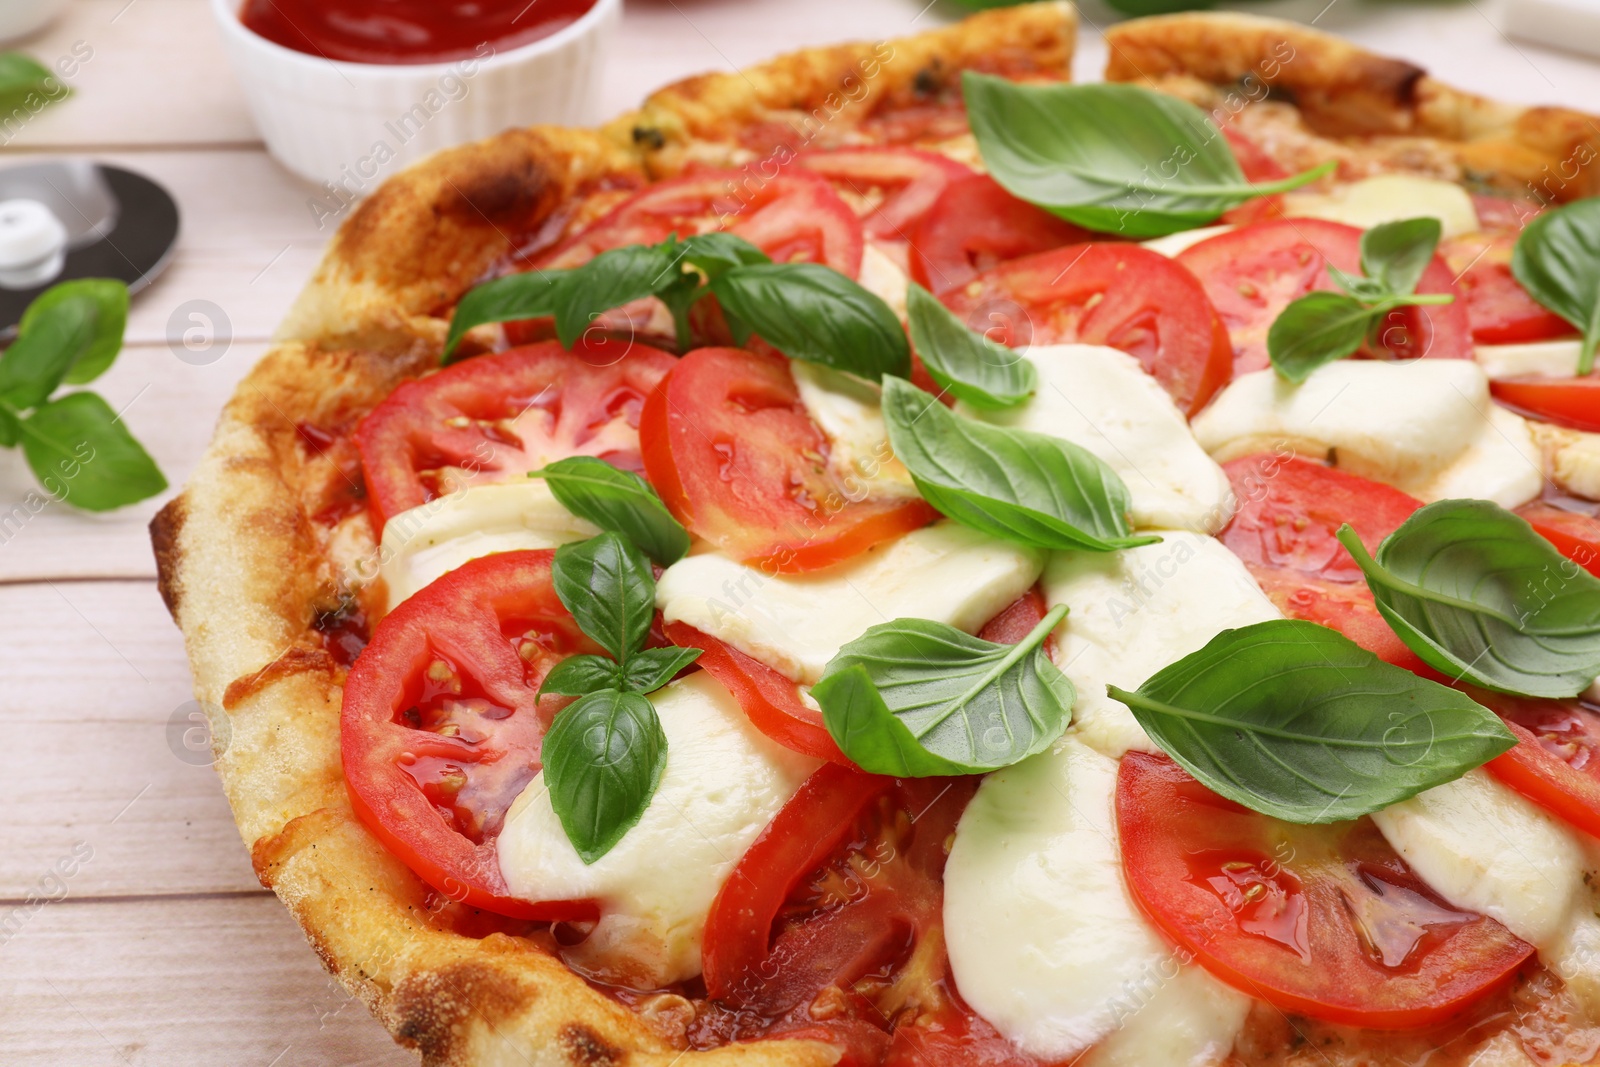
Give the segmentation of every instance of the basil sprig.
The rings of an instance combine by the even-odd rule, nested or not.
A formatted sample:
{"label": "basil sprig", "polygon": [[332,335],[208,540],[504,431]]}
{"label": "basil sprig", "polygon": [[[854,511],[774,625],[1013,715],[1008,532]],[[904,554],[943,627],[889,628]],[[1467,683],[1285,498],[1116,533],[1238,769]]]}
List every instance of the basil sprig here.
{"label": "basil sprig", "polygon": [[988,425],[956,415],[928,394],[902,379],[884,378],[882,409],[893,454],[905,465],[923,498],[947,517],[979,531],[1017,543],[1047,549],[1109,551],[1159,542],[1157,535],[1132,535],[1127,516],[1130,504],[1128,489],[1114,470],[1088,450],[1062,439],[1022,430]]}
{"label": "basil sprig", "polygon": [[869,628],[863,636],[845,645],[827,665],[811,694],[822,708],[824,723],[841,750],[862,769],[877,774],[918,777],[957,774],[979,774],[1010,765],[1046,748],[1066,729],[1075,695],[1073,684],[1053,665],[1042,644],[1068,611],[1058,605],[1017,645],[995,644],[943,624],[921,619],[901,619]]}
{"label": "basil sprig", "polygon": [[1246,200],[1302,186],[1332,171],[1334,162],[1273,183],[1249,184],[1224,137],[1199,108],[1175,97],[1136,86],[1112,84],[1022,84],[968,70],[962,79],[969,120],[987,170],[1010,192],[1085,228],[1148,239],[1208,224]]}
{"label": "basil sprig", "polygon": [[0,447],[20,446],[35,476],[51,495],[88,511],[106,511],[142,500],[163,491],[168,484],[153,459],[130,433],[118,414],[96,393],[81,390],[53,397],[63,384],[82,384],[94,380],[109,368],[121,350],[129,303],[127,285],[111,279],[78,279],[50,287],[32,302],[20,319],[18,336],[0,357]]}
{"label": "basil sprig", "polygon": [[673,517],[649,483],[638,475],[615,467],[595,457],[576,456],[557,461],[529,475],[546,481],[558,502],[573,514],[603,529],[616,531],[643,550],[655,562],[664,568],[682,558],[690,548],[690,538],[686,528]]}
{"label": "basil sprig", "polygon": [[1405,644],[1435,670],[1489,689],[1532,697],[1567,698],[1583,692],[1600,673],[1600,580],[1560,553],[1520,517],[1492,503],[1479,500],[1445,500],[1423,507],[1382,542],[1374,559],[1348,524],[1337,535],[1360,565],[1382,615]]}
{"label": "basil sprig", "polygon": [[1512,254],[1511,271],[1519,283],[1542,305],[1560,315],[1583,334],[1576,374],[1583,377],[1594,369],[1596,348],[1600,341],[1600,198],[1587,198],[1540,214],[1521,231]]}
{"label": "basil sprig", "polygon": [[1329,275],[1343,292],[1315,291],[1290,302],[1270,325],[1267,340],[1271,363],[1280,377],[1301,384],[1315,369],[1353,354],[1379,330],[1389,313],[1399,307],[1448,304],[1455,298],[1449,294],[1415,294],[1415,289],[1432,258],[1442,232],[1439,221],[1428,216],[1377,225],[1363,233],[1360,244],[1361,276],[1355,276],[1328,265]]}
{"label": "basil sprig", "polygon": [[971,330],[927,290],[912,282],[907,291],[908,327],[915,351],[936,383],[946,392],[980,410],[997,410],[1016,406],[1026,401],[1037,389],[1037,372],[1034,365],[1014,350],[998,344]]}
{"label": "basil sprig", "polygon": [[667,742],[654,707],[646,696],[696,660],[702,651],[694,648],[645,648],[654,612],[655,581],[649,564],[636,546],[615,531],[609,530],[593,538],[557,548],[552,565],[552,585],[582,631],[611,655],[575,655],[562,660],[547,675],[539,693],[580,697],[557,714],[543,742],[541,758],[554,812],[584,863],[593,863],[611,849],[641,817],[658,786],[667,756]]}
{"label": "basil sprig", "polygon": [[1303,620],[1276,620],[1221,632],[1200,650],[1159,671],[1134,692],[1108,685],[1109,695],[1127,705],[1154,742],[1207,787],[1255,811],[1294,823],[1328,823],[1366,815],[1460,776],[1513,747],[1517,741],[1499,718],[1464,694],[1387,663],[1335,631]]}

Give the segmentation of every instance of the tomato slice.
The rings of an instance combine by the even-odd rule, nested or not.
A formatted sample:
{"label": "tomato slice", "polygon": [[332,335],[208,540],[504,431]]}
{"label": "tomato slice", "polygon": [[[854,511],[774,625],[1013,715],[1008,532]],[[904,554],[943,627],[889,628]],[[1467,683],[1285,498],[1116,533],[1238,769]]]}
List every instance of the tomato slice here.
{"label": "tomato slice", "polygon": [[[1222,126],[1221,130],[1246,179],[1253,183],[1268,183],[1288,177],[1290,172],[1269,155],[1253,140],[1231,126]],[[1249,200],[1223,214],[1218,221],[1228,224],[1244,225],[1282,216],[1282,198],[1281,193]]]}
{"label": "tomato slice", "polygon": [[346,677],[340,722],[342,761],[352,803],[359,817],[390,851],[430,885],[459,902],[521,919],[596,919],[598,908],[589,901],[532,902],[508,897],[493,846],[507,810],[538,770],[540,740],[560,703],[537,698],[538,689],[549,669],[567,655],[602,651],[584,636],[555,594],[549,575],[553,551],[513,551],[473,560],[423,589],[387,614]]}
{"label": "tomato slice", "polygon": [[570,353],[553,341],[476,357],[399,386],[362,420],[355,432],[376,532],[394,515],[470,484],[511,479],[570,455],[594,455],[626,470],[642,471],[637,430],[645,398],[676,362],[670,354],[639,344],[627,346],[598,339],[580,342]]}
{"label": "tomato slice", "polygon": [[962,287],[1001,262],[1092,239],[1095,235],[1009,193],[988,175],[974,175],[951,182],[911,234],[910,272],[913,279],[939,296]]}
{"label": "tomato slice", "polygon": [[1528,521],[1539,534],[1547,539],[1562,553],[1596,576],[1600,576],[1600,505],[1588,504],[1588,510],[1581,511],[1560,507],[1538,500],[1516,509],[1516,513]]}
{"label": "tomato slice", "polygon": [[1302,459],[1271,454],[1243,456],[1224,465],[1239,507],[1219,539],[1244,562],[1273,603],[1287,616],[1334,628],[1386,661],[1420,673],[1430,673],[1423,662],[1399,638],[1382,617],[1356,563],[1334,535],[1348,521],[1371,552],[1421,505],[1420,501],[1390,486]]}
{"label": "tomato slice", "polygon": [[[1270,367],[1265,338],[1271,324],[1287,304],[1311,291],[1336,289],[1326,266],[1358,274],[1361,229],[1323,220],[1294,218],[1260,222],[1201,241],[1180,253],[1176,260],[1197,275],[1232,339],[1233,376]],[[1378,355],[1393,359],[1430,358],[1472,358],[1471,335],[1465,304],[1453,283],[1452,272],[1442,259],[1435,257],[1416,288],[1419,293],[1451,293],[1458,297],[1451,305],[1397,309],[1389,314],[1382,327]]]}
{"label": "tomato slice", "polygon": [[689,528],[735,558],[781,573],[811,570],[848,559],[875,544],[928,524],[938,514],[921,499],[854,500],[818,460],[828,454],[829,443],[805,411],[785,357],[730,348],[703,348],[686,355],[648,398],[639,426],[647,473],[669,509]]}
{"label": "tomato slice", "polygon": [[1526,378],[1497,380],[1490,383],[1493,396],[1502,402],[1534,418],[1588,432],[1600,432],[1600,373],[1566,379]]}
{"label": "tomato slice", "polygon": [[916,226],[952,183],[974,175],[970,168],[938,153],[910,148],[853,148],[803,152],[795,159],[798,165],[830,180],[847,201],[857,203],[866,237],[889,242],[909,242]]}
{"label": "tomato slice", "polygon": [[1121,848],[1129,890],[1155,924],[1220,979],[1287,1012],[1372,1029],[1412,1029],[1436,1024],[1506,983],[1535,950],[1491,918],[1451,906],[1429,888],[1389,846],[1370,819],[1327,826],[1298,826],[1260,815],[1212,793],[1166,756],[1130,751],[1120,766],[1116,802]]}
{"label": "tomato slice", "polygon": [[1600,836],[1600,709],[1577,700],[1547,700],[1516,697],[1473,689],[1471,696],[1496,711],[1520,741],[1517,746],[1486,764],[1487,770],[1506,784],[1571,825],[1591,835]]}
{"label": "tomato slice", "polygon": [[[1068,342],[1108,345],[1134,355],[1188,414],[1195,414],[1228,379],[1233,361],[1228,336],[1204,289],[1191,274],[1168,257],[1133,244],[1098,242],[1068,246],[1008,262],[984,273],[960,291],[943,294],[944,303],[974,326],[986,319],[995,323],[985,331],[995,341],[1015,347]],[[1011,315],[994,316],[996,309],[1016,309]]]}

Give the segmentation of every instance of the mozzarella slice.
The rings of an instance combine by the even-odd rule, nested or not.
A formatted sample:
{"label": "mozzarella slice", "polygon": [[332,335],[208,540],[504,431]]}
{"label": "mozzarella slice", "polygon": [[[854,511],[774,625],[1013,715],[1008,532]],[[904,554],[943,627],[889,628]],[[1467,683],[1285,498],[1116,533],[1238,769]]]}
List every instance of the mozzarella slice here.
{"label": "mozzarella slice", "polygon": [[860,285],[884,300],[903,323],[907,317],[907,292],[909,280],[905,272],[890,255],[869,241],[864,247],[861,264],[857,279]]}
{"label": "mozzarella slice", "polygon": [[1531,422],[1529,428],[1541,452],[1546,476],[1565,492],[1591,500],[1600,500],[1600,433],[1585,432],[1540,422]]}
{"label": "mozzarella slice", "polygon": [[1283,380],[1271,369],[1248,373],[1233,381],[1192,423],[1200,444],[1218,461],[1286,446],[1304,455],[1331,458],[1337,467],[1411,491],[1437,478],[1478,440],[1491,410],[1486,376],[1476,364],[1467,360],[1425,359],[1405,364],[1365,360],[1343,360],[1320,367],[1298,386]]}
{"label": "mozzarella slice", "polygon": [[1230,225],[1216,225],[1180,232],[1141,242],[1142,246],[1165,256],[1174,257],[1188,248],[1211,237],[1231,231],[1237,227]]}
{"label": "mozzarella slice", "polygon": [[952,972],[960,993],[977,1012],[1028,1053],[1048,1061],[1065,1061],[1107,1038],[1101,1062],[1185,1065],[1216,1062],[1226,1055],[1247,1013],[1250,1000],[1178,958],[1141,917],[1123,884],[1113,808],[1117,763],[1069,736],[1049,751],[987,777],[962,817],[945,868],[944,921]]}
{"label": "mozzarella slice", "polygon": [[1544,484],[1540,450],[1535,442],[1527,420],[1492,403],[1475,439],[1453,463],[1431,480],[1409,487],[1412,494],[1427,502],[1445,499],[1470,498],[1488,500],[1508,509],[1517,507],[1539,496]]}
{"label": "mozzarella slice", "polygon": [[878,387],[853,376],[813,363],[791,360],[791,368],[803,405],[829,442],[828,466],[845,497],[857,501],[868,498],[913,498],[919,495],[905,467],[893,455],[881,409],[881,393]]}
{"label": "mozzarella slice", "polygon": [[951,522],[942,522],[876,547],[846,564],[813,574],[771,576],[717,554],[692,555],[667,568],[657,583],[657,602],[667,622],[682,621],[717,638],[802,683],[814,684],[838,649],[873,625],[905,617],[935,620],[972,633],[1033,585],[1044,565],[1042,552],[1004,542]]}
{"label": "mozzarella slice", "polygon": [[1392,846],[1432,888],[1453,905],[1490,916],[1538,949],[1540,956],[1588,1005],[1600,1005],[1600,920],[1595,917],[1595,900],[1587,882],[1593,865],[1580,835],[1480,769],[1373,815],[1374,822]]}
{"label": "mozzarella slice", "polygon": [[1282,618],[1241,561],[1217,540],[1183,531],[1162,531],[1163,542],[1113,553],[1063,552],[1053,554],[1044,572],[1043,585],[1048,605],[1067,604],[1071,611],[1056,632],[1055,660],[1077,689],[1072,730],[1080,739],[1109,756],[1119,757],[1129,749],[1156,750],[1128,708],[1105,693],[1107,683],[1133,690],[1159,670],[1204,646],[1218,631]]}
{"label": "mozzarella slice", "polygon": [[1491,380],[1526,377],[1569,378],[1576,376],[1580,353],[1580,341],[1576,339],[1497,345],[1476,345],[1474,352],[1475,359]]}
{"label": "mozzarella slice", "polygon": [[1283,206],[1285,215],[1330,220],[1365,229],[1384,223],[1417,217],[1435,217],[1441,222],[1443,236],[1448,237],[1478,231],[1480,226],[1470,194],[1461,186],[1449,181],[1406,174],[1385,174],[1342,185],[1327,193],[1293,192],[1284,195]]}
{"label": "mozzarella slice", "polygon": [[613,849],[591,864],[585,864],[572,846],[552,808],[542,772],[533,779],[511,807],[495,848],[509,892],[528,900],[595,899],[603,915],[583,944],[565,955],[582,969],[637,988],[656,988],[700,973],[701,942],[710,905],[739,858],[818,764],[769,740],[755,729],[732,696],[702,670],[651,694],[668,741],[667,760],[658,789],[642,816]]}
{"label": "mozzarella slice", "polygon": [[387,585],[389,610],[446,573],[475,558],[503,551],[552,548],[599,534],[599,529],[569,513],[555,498],[543,479],[523,479],[513,482],[475,486],[452,493],[396,515],[385,524],[380,549],[380,573]]}
{"label": "mozzarella slice", "polygon": [[1090,451],[1112,467],[1130,489],[1132,523],[1139,527],[1182,528],[1211,533],[1224,527],[1232,515],[1233,499],[1227,476],[1197,443],[1185,418],[1162,387],[1129,354],[1103,346],[1072,344],[1032,347],[1021,354],[1037,368],[1039,383],[1035,396],[1019,407],[995,412],[980,412],[959,404],[957,410],[970,417],[1066,439]]}

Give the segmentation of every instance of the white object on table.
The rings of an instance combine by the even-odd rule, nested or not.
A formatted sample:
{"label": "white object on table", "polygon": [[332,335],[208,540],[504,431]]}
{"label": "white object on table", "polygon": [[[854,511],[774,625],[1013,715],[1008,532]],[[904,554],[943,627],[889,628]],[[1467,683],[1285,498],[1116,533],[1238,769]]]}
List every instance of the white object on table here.
{"label": "white object on table", "polygon": [[0,201],[0,287],[15,290],[29,289],[56,276],[63,266],[68,239],[67,228],[46,205],[30,198]]}
{"label": "white object on table", "polygon": [[1502,27],[1508,35],[1560,49],[1600,56],[1600,0],[1504,0],[1501,16]]}

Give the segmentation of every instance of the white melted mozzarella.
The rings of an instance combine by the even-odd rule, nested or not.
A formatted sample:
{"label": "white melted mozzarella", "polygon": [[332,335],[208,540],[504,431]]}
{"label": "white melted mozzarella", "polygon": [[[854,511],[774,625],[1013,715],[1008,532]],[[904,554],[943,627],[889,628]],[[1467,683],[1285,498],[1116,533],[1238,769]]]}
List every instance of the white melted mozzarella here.
{"label": "white melted mozzarella", "polygon": [[1407,486],[1409,492],[1426,502],[1448,499],[1469,498],[1488,500],[1508,509],[1517,507],[1539,496],[1544,484],[1541,454],[1526,419],[1495,404],[1490,404],[1476,437],[1453,463],[1428,482]]}
{"label": "white melted mozzarella", "polygon": [[1044,564],[1042,552],[1004,542],[951,522],[941,522],[883,544],[842,565],[809,574],[772,576],[714,553],[691,555],[666,569],[657,584],[657,603],[667,622],[682,621],[729,644],[803,684],[814,684],[838,649],[874,625],[903,617],[931,619],[972,633],[1034,584]]}
{"label": "white melted mozzarella", "polygon": [[1166,392],[1132,355],[1105,346],[1071,344],[1033,347],[1021,353],[1038,371],[1038,390],[1031,399],[1018,407],[996,412],[979,412],[959,404],[957,410],[974,418],[1065,439],[1092,452],[1115,470],[1129,488],[1133,525],[1214,532],[1225,526],[1232,514],[1232,495],[1227,476],[1195,440],[1187,421]]}
{"label": "white melted mozzarella", "polygon": [[1600,500],[1600,433],[1586,432],[1539,422],[1532,422],[1528,425],[1541,451],[1546,476],[1565,492],[1592,500]]}
{"label": "white melted mozzarella", "polygon": [[1365,229],[1384,223],[1417,217],[1433,217],[1440,221],[1444,238],[1474,232],[1481,228],[1471,197],[1463,187],[1450,181],[1405,174],[1385,174],[1342,185],[1327,193],[1291,192],[1283,196],[1284,214],[1291,216],[1319,218]]}
{"label": "white melted mozzarella", "polygon": [[659,787],[641,818],[609,853],[586,865],[571,844],[552,809],[542,773],[536,776],[512,805],[497,844],[500,867],[510,892],[526,900],[594,899],[600,904],[603,917],[570,959],[593,968],[613,968],[624,959],[629,971],[613,976],[639,988],[656,988],[700,973],[701,942],[710,905],[738,859],[819,763],[774,743],[755,729],[732,696],[702,670],[651,694],[668,741],[667,760]]}
{"label": "white melted mozzarella", "polygon": [[1600,1006],[1600,921],[1595,914],[1595,899],[1585,880],[1595,864],[1581,835],[1480,769],[1373,815],[1373,819],[1388,841],[1426,883],[1454,906],[1488,915],[1537,948],[1542,960],[1564,979],[1575,994],[1591,1006]]}
{"label": "white melted mozzarella", "polygon": [[803,406],[829,442],[828,465],[843,494],[850,499],[916,498],[918,494],[906,468],[892,454],[881,409],[881,393],[878,387],[846,373],[812,363],[796,360],[789,363]]}
{"label": "white melted mozzarella", "polygon": [[1060,552],[1053,554],[1044,572],[1043,585],[1048,605],[1066,604],[1071,610],[1056,632],[1055,660],[1077,689],[1072,730],[1081,740],[1113,758],[1131,749],[1156,750],[1127,707],[1105,694],[1107,683],[1134,690],[1154,673],[1202,647],[1221,630],[1282,618],[1237,557],[1217,540],[1183,531],[1160,531],[1163,542],[1114,553]]}
{"label": "white melted mozzarella", "polygon": [[885,252],[869,241],[864,247],[861,264],[857,279],[859,284],[885,301],[903,323],[907,317],[907,290],[910,282],[904,270]]}
{"label": "white melted mozzarella", "polygon": [[1200,242],[1223,233],[1230,232],[1237,227],[1230,225],[1215,225],[1175,233],[1141,242],[1142,246],[1168,257],[1175,257],[1180,253]]}
{"label": "white melted mozzarella", "polygon": [[1494,345],[1475,345],[1474,358],[1491,380],[1531,377],[1548,378],[1571,378],[1576,375],[1580,352],[1580,341],[1576,339]]}
{"label": "white melted mozzarella", "polygon": [[1103,1041],[1090,1063],[1195,1065],[1215,1063],[1227,1054],[1248,1010],[1249,999],[1179,959],[1143,919],[1123,884],[1113,805],[1118,763],[1068,736],[1053,749],[987,777],[963,815],[946,864],[944,917],[949,956],[957,988],[974,1009],[1026,1052],[1049,1061],[1066,1060]]}
{"label": "white melted mozzarella", "polygon": [[568,512],[556,499],[543,479],[520,479],[514,482],[475,486],[454,492],[396,515],[385,524],[380,550],[380,572],[386,584],[390,610],[446,573],[471,560],[498,552],[527,549],[548,549],[596,535],[600,530]]}
{"label": "white melted mozzarella", "polygon": [[1337,467],[1410,491],[1424,487],[1464,455],[1489,425],[1488,379],[1476,364],[1467,360],[1425,359],[1405,364],[1346,359],[1317,368],[1300,386],[1286,381],[1270,369],[1244,374],[1226,387],[1192,425],[1198,441],[1218,461],[1285,446],[1314,459],[1333,453]]}

